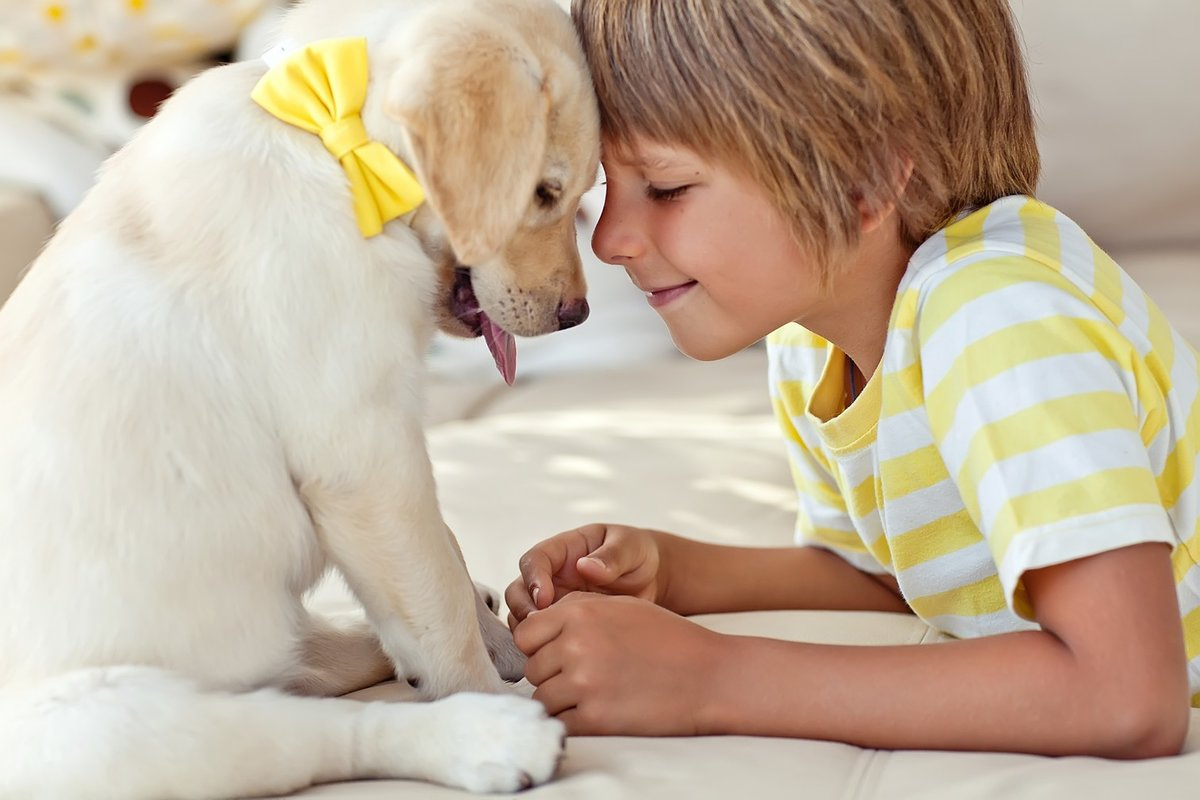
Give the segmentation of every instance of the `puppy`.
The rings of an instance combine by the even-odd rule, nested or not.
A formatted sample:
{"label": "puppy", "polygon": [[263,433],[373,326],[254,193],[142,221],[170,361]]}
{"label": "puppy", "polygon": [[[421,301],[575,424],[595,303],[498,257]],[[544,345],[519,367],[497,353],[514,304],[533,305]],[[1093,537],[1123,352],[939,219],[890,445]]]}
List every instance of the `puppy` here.
{"label": "puppy", "polygon": [[[511,335],[538,335],[580,322],[587,311],[573,222],[579,197],[595,178],[599,148],[596,103],[573,28],[554,0],[315,0],[292,13],[283,35],[299,46],[334,37],[365,37],[369,71],[361,127],[415,173],[426,201],[365,236],[344,168],[319,137],[270,113],[251,97],[269,67],[258,60],[216,68],[188,83],[104,170],[97,186],[63,225],[0,313],[0,749],[0,798],[226,798],[283,794],[317,782],[376,777],[420,778],[479,791],[512,791],[550,778],[561,753],[563,729],[533,702],[508,693],[488,649],[507,678],[519,678],[522,664],[507,632],[473,589],[459,549],[440,512],[422,430],[422,360],[435,327],[463,336],[485,334],[507,379],[514,369]],[[338,569],[366,610],[369,624],[338,627],[307,612],[301,596],[328,569]],[[387,677],[393,670],[435,703],[380,704],[296,694],[339,694]]]}

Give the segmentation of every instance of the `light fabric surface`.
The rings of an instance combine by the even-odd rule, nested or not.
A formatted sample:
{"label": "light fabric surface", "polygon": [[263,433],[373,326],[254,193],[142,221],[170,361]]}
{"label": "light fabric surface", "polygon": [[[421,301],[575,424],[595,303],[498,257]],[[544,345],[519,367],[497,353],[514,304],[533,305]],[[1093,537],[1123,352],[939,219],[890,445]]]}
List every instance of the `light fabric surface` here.
{"label": "light fabric surface", "polygon": [[1108,251],[1200,244],[1200,181],[1196,159],[1200,149],[1200,103],[1196,100],[1200,68],[1200,4],[1190,0],[1126,0],[1117,3],[1092,0],[1011,0],[1025,42],[1044,168],[1038,196],[1071,216]]}
{"label": "light fabric surface", "polygon": [[[1066,793],[1083,792],[1093,800],[1123,800],[1135,795],[1167,800],[1193,798],[1200,787],[1200,710],[1193,710],[1190,735],[1184,756],[1147,762],[1120,762],[1086,758],[1047,758],[1009,754],[874,751],[831,742],[735,737],[664,739],[581,737],[569,739],[561,773],[552,783],[519,795],[528,798],[666,800],[744,797],[939,798],[1060,798]],[[747,614],[700,616],[696,620],[720,632],[832,644],[885,645],[936,645],[942,638],[914,616],[857,612],[759,612]],[[333,800],[371,800],[375,798],[467,798],[466,793],[415,782],[382,781],[318,786],[292,796]],[[360,699],[403,699],[406,689],[392,684],[355,694]]]}
{"label": "light fabric surface", "polygon": [[[613,519],[662,527],[712,541],[769,545],[789,540],[796,506],[784,455],[772,418],[765,384],[766,354],[756,347],[721,363],[703,364],[680,358],[629,372],[541,376],[479,400],[470,419],[436,425],[429,436],[443,506],[475,578],[499,587],[515,576],[515,559],[528,545],[550,533],[590,520]],[[735,737],[684,739],[576,738],[569,740],[562,772],[555,782],[522,795],[531,798],[726,798],[733,797],[960,798],[1061,797],[1064,793],[1085,792],[1089,798],[1127,798],[1135,792],[1153,798],[1192,798],[1200,788],[1200,711],[1194,711],[1187,756],[1150,762],[1125,763],[1083,758],[1055,759],[1007,754],[880,752],[835,743]],[[763,612],[697,617],[698,621],[722,632],[836,644],[935,644],[945,639],[913,616],[854,612]],[[468,797],[462,793],[412,782],[365,782],[313,788],[296,796],[342,800]],[[322,587],[314,604],[339,611],[353,608],[342,588],[331,582]],[[471,391],[475,380],[441,379],[434,387],[431,409],[463,390]],[[363,699],[401,699],[406,691],[393,683],[355,695]]]}
{"label": "light fabric surface", "polygon": [[142,67],[191,59],[202,53],[235,43],[239,31],[267,5],[268,0],[43,0],[0,0],[0,82],[47,67],[91,70],[111,68],[115,64]]}
{"label": "light fabric surface", "polygon": [[[75,207],[91,188],[94,177],[111,151],[105,147],[81,137],[37,113],[34,102],[21,94],[0,92],[0,235],[0,273],[9,272],[15,267],[24,265],[33,255],[27,244],[29,240],[47,236],[51,219],[59,219]],[[11,221],[14,216],[24,216],[23,210],[32,206],[44,206],[53,216],[28,227],[15,227]],[[5,289],[9,287],[0,287],[0,297],[7,297]]]}
{"label": "light fabric surface", "polygon": [[1002,199],[957,221],[917,249],[900,284],[880,368],[849,408],[844,393],[847,359],[841,351],[793,323],[769,337],[772,391],[799,493],[797,539],[834,550],[861,569],[893,573],[914,611],[928,623],[960,638],[1036,628],[1021,578],[1024,572],[1136,544],[1159,541],[1170,545],[1188,650],[1194,703],[1200,696],[1200,571],[1195,557],[1200,488],[1194,477],[1200,442],[1196,405],[1200,384],[1196,353],[1124,272],[1071,219],[1026,196]]}
{"label": "light fabric surface", "polygon": [[[36,195],[25,191],[6,189],[0,185],[0,305],[18,283],[24,271],[39,251],[51,233],[52,217],[48,208]],[[4,109],[0,108],[0,120],[3,120]]]}
{"label": "light fabric surface", "polygon": [[[78,205],[101,160],[130,139],[163,96],[211,63],[212,55],[234,44],[240,32],[260,13],[270,0],[0,0],[0,182],[14,182],[40,194],[59,218]],[[24,119],[15,122],[10,106]]]}
{"label": "light fabric surface", "polygon": [[[703,365],[680,358],[626,373],[550,376],[522,383],[502,395],[481,418],[442,425],[430,433],[430,443],[444,514],[459,538],[476,579],[501,588],[516,577],[517,558],[538,540],[585,523],[603,521],[663,529],[727,544],[787,545],[796,509],[781,441],[770,416],[762,350],[755,349],[720,364]],[[437,387],[445,392],[452,382]]]}
{"label": "light fabric surface", "polygon": [[[1159,762],[1125,763],[1080,758],[1054,759],[992,754],[894,753],[864,750],[834,743],[729,737],[720,739],[662,739],[578,738],[569,740],[561,774],[557,781],[518,795],[531,800],[726,800],[733,798],[843,798],[847,800],[960,800],[986,798],[1033,800],[1061,800],[1064,796],[1103,800],[1138,798],[1181,800],[1195,797],[1200,761],[1195,738],[1188,756]],[[315,788],[296,796],[326,800],[381,800],[395,798],[466,798],[472,795],[415,783],[383,782],[347,784]]]}

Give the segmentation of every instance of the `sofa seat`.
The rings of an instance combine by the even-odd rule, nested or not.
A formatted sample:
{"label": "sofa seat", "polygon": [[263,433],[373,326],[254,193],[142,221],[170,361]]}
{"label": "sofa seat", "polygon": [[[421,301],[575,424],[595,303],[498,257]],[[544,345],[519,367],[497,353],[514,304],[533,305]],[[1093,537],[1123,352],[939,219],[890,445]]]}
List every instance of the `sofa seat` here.
{"label": "sofa seat", "polygon": [[[431,390],[429,439],[444,513],[460,540],[472,577],[500,589],[514,578],[518,556],[539,539],[583,523],[603,520],[656,527],[715,542],[770,546],[788,543],[795,515],[794,491],[767,399],[764,350],[756,346],[729,359],[705,365],[679,356],[621,369],[525,376],[510,390],[490,373],[437,378]],[[783,797],[902,798],[1059,798],[1071,791],[1092,798],[1192,798],[1200,796],[1200,711],[1194,711],[1186,753],[1174,758],[1137,762],[988,753],[882,752],[838,743],[746,737],[658,738],[570,737],[560,775],[552,782],[524,793],[521,797],[566,799]],[[696,621],[725,633],[821,643],[871,646],[905,644],[934,646],[947,639],[911,615],[856,612],[779,611],[697,616]],[[417,782],[375,781],[313,787],[294,796],[345,800],[469,797],[465,793]],[[353,612],[357,606],[336,577],[317,587],[309,605],[330,612]],[[357,700],[411,700],[409,687],[392,682],[353,694]]]}
{"label": "sofa seat", "polygon": [[[1136,763],[1089,758],[1053,758],[997,753],[894,752],[865,749],[839,743],[748,737],[646,738],[610,737],[571,737],[557,779],[519,795],[530,799],[611,800],[618,798],[656,800],[796,797],[897,800],[904,798],[922,799],[1010,798],[1058,800],[1072,792],[1090,800],[1121,799],[1140,796],[1162,800],[1194,798],[1200,793],[1200,710],[1193,710],[1191,731],[1184,755]],[[697,621],[722,632],[820,643],[870,645],[925,644],[935,647],[942,637],[911,616],[884,613],[779,611],[698,616]],[[464,792],[412,781],[367,781],[314,787],[293,797],[350,800],[472,797]],[[369,699],[405,700],[409,690],[390,684],[354,695]]]}
{"label": "sofa seat", "polygon": [[53,221],[49,210],[40,197],[28,191],[0,186],[0,306],[18,283],[28,265],[32,261],[52,232]]}

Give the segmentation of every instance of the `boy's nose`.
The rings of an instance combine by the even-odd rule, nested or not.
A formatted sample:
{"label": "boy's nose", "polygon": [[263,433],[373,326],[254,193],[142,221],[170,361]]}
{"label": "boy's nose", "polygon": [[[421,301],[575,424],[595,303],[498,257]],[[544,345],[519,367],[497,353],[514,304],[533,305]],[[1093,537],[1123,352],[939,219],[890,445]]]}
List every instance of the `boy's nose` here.
{"label": "boy's nose", "polygon": [[592,248],[599,259],[608,264],[621,266],[640,255],[641,249],[635,232],[612,213],[607,204],[595,226],[591,240]]}

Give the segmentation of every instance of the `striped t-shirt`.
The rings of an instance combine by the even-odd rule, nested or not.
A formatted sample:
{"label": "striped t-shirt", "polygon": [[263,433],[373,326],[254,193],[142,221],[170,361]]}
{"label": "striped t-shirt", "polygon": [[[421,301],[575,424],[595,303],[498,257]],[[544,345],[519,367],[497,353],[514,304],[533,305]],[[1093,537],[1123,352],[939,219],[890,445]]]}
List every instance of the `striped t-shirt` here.
{"label": "striped t-shirt", "polygon": [[1196,354],[1134,282],[1069,219],[1043,203],[1021,196],[1004,198],[949,225],[917,249],[898,288],[881,364],[853,404],[844,407],[845,354],[795,323],[768,338],[772,397],[784,431],[799,499],[797,543],[829,548],[863,571],[893,574],[913,611],[932,626],[961,638],[1037,628],[1021,578],[1027,571],[1143,542],[1170,543],[1185,634],[1193,705],[1200,706],[1200,485],[1195,470],[1200,449],[1200,368]]}

